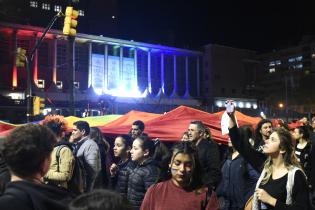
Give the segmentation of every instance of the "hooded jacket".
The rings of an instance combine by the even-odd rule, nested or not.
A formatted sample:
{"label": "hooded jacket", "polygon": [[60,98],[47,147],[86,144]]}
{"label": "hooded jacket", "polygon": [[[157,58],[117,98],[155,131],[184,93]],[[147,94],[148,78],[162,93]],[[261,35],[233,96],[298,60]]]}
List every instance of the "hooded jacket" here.
{"label": "hooded jacket", "polygon": [[140,209],[141,204],[145,194],[149,187],[154,184],[157,180],[159,172],[159,169],[155,161],[151,158],[149,158],[141,164],[138,164],[136,167],[129,176],[128,182],[128,186],[127,199],[130,203],[134,210],[139,209]]}
{"label": "hooded jacket", "polygon": [[66,210],[68,203],[72,200],[73,196],[68,192],[60,188],[55,187],[43,184],[40,184],[28,181],[15,181],[7,184],[4,194],[0,198],[0,209],[3,210],[56,210]]}

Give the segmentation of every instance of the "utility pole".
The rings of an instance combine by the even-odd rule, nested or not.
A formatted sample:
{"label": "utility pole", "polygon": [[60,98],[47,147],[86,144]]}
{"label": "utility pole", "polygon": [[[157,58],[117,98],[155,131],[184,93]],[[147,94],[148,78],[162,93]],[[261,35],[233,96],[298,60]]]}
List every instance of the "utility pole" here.
{"label": "utility pole", "polygon": [[[75,116],[75,103],[74,90],[75,72],[74,74],[75,68],[75,44],[76,28],[78,23],[76,19],[78,18],[78,11],[74,10],[72,6],[67,6],[66,8],[65,15],[63,31],[63,34],[67,36],[68,41],[67,46],[67,59],[69,78],[68,76],[69,92],[69,110],[71,115]],[[68,1],[69,5],[72,5],[72,1]]]}
{"label": "utility pole", "polygon": [[69,107],[70,115],[75,116],[75,95],[74,90],[75,72],[74,74],[75,66],[75,51],[74,53],[75,47],[74,43],[75,41],[75,37],[71,36],[68,36],[67,51],[67,59],[69,75],[68,79],[69,83],[69,100],[70,102]]}
{"label": "utility pole", "polygon": [[33,48],[30,53],[29,56],[25,56],[26,65],[27,75],[27,88],[26,92],[27,108],[27,115],[26,113],[27,118],[27,122],[30,122],[32,114],[33,106],[33,102],[32,87],[31,70],[30,65],[33,60],[35,52],[39,47],[43,40],[46,34],[51,28],[57,19],[62,16],[62,12],[58,12],[49,23],[47,27],[45,29],[42,35]]}

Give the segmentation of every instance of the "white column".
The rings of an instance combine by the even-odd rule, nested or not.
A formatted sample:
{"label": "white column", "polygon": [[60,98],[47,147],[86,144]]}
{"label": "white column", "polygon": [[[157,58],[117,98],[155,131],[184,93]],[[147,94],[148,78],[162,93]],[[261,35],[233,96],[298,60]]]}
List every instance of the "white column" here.
{"label": "white column", "polygon": [[102,90],[107,90],[108,88],[108,46],[106,43],[104,46],[104,83],[105,83],[103,87],[104,89]]}
{"label": "white column", "polygon": [[166,94],[165,93],[165,88],[164,73],[165,75],[164,68],[164,53],[161,53],[161,87],[162,93]]}
{"label": "white column", "polygon": [[189,80],[188,75],[189,77],[188,73],[188,69],[189,71],[188,66],[188,56],[186,56],[185,59],[185,74],[186,84],[185,97],[190,97],[189,92]]}
{"label": "white column", "polygon": [[151,53],[149,49],[148,54],[148,91],[151,95],[152,91],[152,87],[151,72]]}
{"label": "white column", "polygon": [[174,77],[173,82],[173,88],[172,97],[176,97],[177,95],[177,56],[175,55],[173,55],[173,73]]}
{"label": "white column", "polygon": [[137,50],[135,47],[134,52],[134,79],[135,77],[134,83],[135,87],[138,87],[138,83],[137,72]]}
{"label": "white column", "polygon": [[57,37],[54,37],[53,43],[53,47],[52,52],[53,50],[53,55],[52,72],[53,70],[52,75],[53,73],[52,77],[52,80],[54,84],[56,84],[57,78]]}
{"label": "white column", "polygon": [[120,81],[123,81],[123,46],[120,46]]}
{"label": "white column", "polygon": [[92,84],[92,44],[90,41],[88,48],[89,48],[88,51],[89,61],[88,59],[89,65],[88,69],[89,67],[88,82],[88,86],[89,88]]}

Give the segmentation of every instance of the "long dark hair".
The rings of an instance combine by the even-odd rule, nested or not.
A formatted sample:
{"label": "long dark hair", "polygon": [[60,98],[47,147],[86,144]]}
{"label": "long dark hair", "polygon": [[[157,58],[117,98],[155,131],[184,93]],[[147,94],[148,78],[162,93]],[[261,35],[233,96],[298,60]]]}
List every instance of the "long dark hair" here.
{"label": "long dark hair", "polygon": [[266,119],[261,119],[263,120],[259,121],[255,130],[254,148],[257,149],[262,143],[263,145],[262,141],[263,142],[262,134],[260,132],[263,125],[263,124],[268,123],[270,123],[272,126],[272,122],[270,120]]}
{"label": "long dark hair", "polygon": [[101,131],[98,127],[91,127],[90,130],[89,137],[93,140],[99,145],[104,147],[106,152],[109,150],[109,145],[106,141]]}
{"label": "long dark hair", "polygon": [[[202,187],[201,176],[200,178],[201,172],[201,168],[199,162],[198,156],[194,145],[191,142],[187,141],[182,141],[177,143],[172,147],[171,152],[172,155],[169,162],[170,164],[171,165],[175,157],[180,153],[189,155],[192,159],[193,163],[193,169],[191,178],[190,182],[187,187],[187,190],[194,190],[198,189]],[[168,170],[166,174],[161,174],[158,180],[158,182],[164,181],[168,180],[172,178],[172,175],[170,170]]]}
{"label": "long dark hair", "polygon": [[147,135],[141,135],[141,136],[136,138],[135,140],[137,140],[141,142],[140,147],[143,149],[141,150],[146,150],[146,148],[149,152],[149,157],[151,157],[157,164],[161,169],[163,169],[168,166],[167,165],[168,161],[170,157],[170,153],[166,145],[159,141],[161,140],[158,139],[154,140],[150,140]]}

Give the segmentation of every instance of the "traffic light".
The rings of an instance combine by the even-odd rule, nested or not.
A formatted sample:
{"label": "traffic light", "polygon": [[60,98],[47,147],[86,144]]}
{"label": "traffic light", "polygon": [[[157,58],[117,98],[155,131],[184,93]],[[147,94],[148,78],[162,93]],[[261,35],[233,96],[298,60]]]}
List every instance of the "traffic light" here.
{"label": "traffic light", "polygon": [[33,116],[40,115],[45,107],[45,98],[37,97],[39,96],[34,96],[33,99]]}
{"label": "traffic light", "polygon": [[20,48],[17,48],[16,57],[16,67],[25,67],[26,57],[26,50],[22,48],[18,47]]}
{"label": "traffic light", "polygon": [[76,29],[75,29],[78,23],[76,19],[78,18],[78,11],[73,9],[74,8],[69,6],[67,7],[66,8],[64,23],[63,32],[64,35],[75,36],[77,32],[76,33]]}

